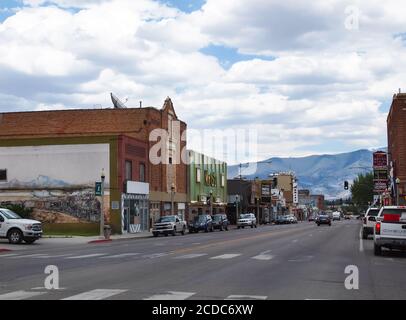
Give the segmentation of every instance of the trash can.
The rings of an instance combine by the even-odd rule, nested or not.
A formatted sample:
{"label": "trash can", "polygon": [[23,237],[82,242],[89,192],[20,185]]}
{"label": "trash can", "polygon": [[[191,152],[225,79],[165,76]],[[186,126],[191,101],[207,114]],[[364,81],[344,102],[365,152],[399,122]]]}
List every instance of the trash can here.
{"label": "trash can", "polygon": [[110,239],[111,233],[111,227],[108,225],[104,225],[104,235],[105,239]]}

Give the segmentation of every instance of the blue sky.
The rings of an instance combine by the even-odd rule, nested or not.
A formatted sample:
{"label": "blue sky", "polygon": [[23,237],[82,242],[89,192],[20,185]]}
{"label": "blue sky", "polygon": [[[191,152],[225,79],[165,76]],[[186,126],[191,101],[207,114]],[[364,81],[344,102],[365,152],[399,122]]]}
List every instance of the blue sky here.
{"label": "blue sky", "polygon": [[191,1],[187,0],[158,0],[162,3],[167,4],[170,6],[177,8],[182,11],[185,12],[189,13],[200,9],[206,2],[206,0],[195,0]]}

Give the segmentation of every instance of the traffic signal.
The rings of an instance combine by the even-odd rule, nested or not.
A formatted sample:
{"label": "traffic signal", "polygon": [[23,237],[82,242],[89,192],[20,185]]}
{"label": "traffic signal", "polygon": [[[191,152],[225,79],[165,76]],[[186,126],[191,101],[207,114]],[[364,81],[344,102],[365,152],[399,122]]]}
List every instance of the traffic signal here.
{"label": "traffic signal", "polygon": [[344,189],[347,190],[349,189],[349,185],[348,181],[344,181]]}

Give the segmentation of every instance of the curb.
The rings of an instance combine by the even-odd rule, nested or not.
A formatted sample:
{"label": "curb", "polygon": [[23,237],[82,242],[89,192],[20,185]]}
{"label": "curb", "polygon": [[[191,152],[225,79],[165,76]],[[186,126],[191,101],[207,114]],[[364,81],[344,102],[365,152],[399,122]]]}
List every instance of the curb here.
{"label": "curb", "polygon": [[86,243],[91,244],[104,243],[108,242],[112,242],[114,240],[110,239],[101,239],[97,240],[92,240]]}
{"label": "curb", "polygon": [[0,248],[0,253],[5,252],[9,252],[13,250]]}

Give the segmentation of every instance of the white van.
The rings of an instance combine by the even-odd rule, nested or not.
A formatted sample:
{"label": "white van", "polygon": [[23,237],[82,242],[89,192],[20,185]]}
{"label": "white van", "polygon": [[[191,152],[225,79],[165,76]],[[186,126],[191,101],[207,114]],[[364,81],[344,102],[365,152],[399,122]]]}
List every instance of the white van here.
{"label": "white van", "polygon": [[333,212],[332,217],[333,222],[335,220],[336,220],[340,221],[341,219],[341,213],[337,211],[335,212]]}

